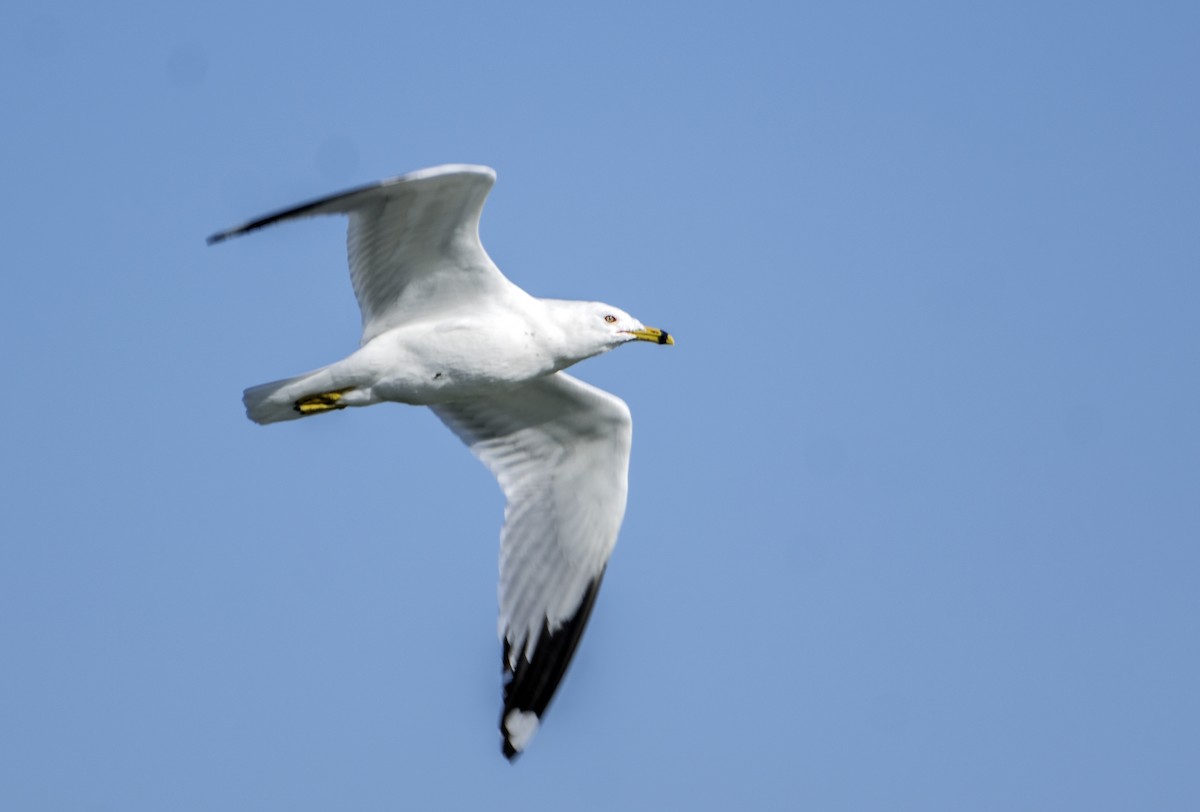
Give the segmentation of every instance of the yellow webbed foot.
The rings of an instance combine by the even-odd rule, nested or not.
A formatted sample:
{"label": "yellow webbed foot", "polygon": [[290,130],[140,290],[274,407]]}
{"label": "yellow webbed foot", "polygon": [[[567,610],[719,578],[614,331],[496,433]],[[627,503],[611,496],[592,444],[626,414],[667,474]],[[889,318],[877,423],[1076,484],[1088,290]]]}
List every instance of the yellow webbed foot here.
{"label": "yellow webbed foot", "polygon": [[353,387],[315,395],[303,398],[295,402],[294,409],[302,414],[306,415],[345,408],[345,404],[338,403],[345,393],[351,391]]}

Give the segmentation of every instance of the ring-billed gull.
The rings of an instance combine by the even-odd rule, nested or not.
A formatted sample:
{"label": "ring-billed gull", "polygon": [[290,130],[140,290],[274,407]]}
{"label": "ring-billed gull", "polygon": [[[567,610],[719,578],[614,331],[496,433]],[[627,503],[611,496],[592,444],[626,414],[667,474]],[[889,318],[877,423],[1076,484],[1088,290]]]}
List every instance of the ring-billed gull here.
{"label": "ring-billed gull", "polygon": [[500,724],[503,753],[511,760],[527,746],[571,660],[591,612],[624,515],[631,436],[631,415],[623,400],[565,374],[562,369],[631,341],[674,344],[668,332],[646,326],[620,309],[602,303],[534,298],[508,280],[491,261],[478,239],[478,224],[484,201],[495,180],[495,171],[483,166],[444,165],[385,180],[271,214],[209,237],[210,245],[291,218],[330,214],[347,214],[350,278],[363,316],[361,348],[343,360],[300,376],[248,388],[243,399],[249,418],[262,425],[386,401],[428,406],[496,476],[507,500],[500,547],[499,624],[505,680]]}

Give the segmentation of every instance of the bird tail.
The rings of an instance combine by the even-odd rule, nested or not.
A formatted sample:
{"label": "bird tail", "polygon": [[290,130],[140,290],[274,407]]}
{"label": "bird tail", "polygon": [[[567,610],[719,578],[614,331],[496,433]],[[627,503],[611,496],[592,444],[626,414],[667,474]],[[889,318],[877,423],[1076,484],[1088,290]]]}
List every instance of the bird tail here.
{"label": "bird tail", "polygon": [[291,393],[298,388],[298,384],[309,376],[305,375],[257,385],[246,389],[243,395],[243,402],[249,419],[259,424],[266,424],[301,418],[305,415],[296,408],[296,403],[299,398]]}
{"label": "bird tail", "polygon": [[346,407],[341,398],[350,389],[338,389],[328,367],[295,377],[274,381],[247,388],[242,396],[248,418],[260,425],[298,419],[313,414]]}

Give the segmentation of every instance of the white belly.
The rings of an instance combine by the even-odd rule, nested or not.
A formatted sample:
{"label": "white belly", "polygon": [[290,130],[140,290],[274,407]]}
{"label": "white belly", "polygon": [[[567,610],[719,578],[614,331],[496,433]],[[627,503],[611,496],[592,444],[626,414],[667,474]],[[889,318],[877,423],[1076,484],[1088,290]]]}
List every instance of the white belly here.
{"label": "white belly", "polygon": [[478,395],[497,387],[515,386],[555,370],[555,360],[533,327],[520,318],[497,320],[448,320],[435,323],[418,323],[393,329],[375,338],[345,361],[367,375],[372,399],[416,404],[443,402]]}

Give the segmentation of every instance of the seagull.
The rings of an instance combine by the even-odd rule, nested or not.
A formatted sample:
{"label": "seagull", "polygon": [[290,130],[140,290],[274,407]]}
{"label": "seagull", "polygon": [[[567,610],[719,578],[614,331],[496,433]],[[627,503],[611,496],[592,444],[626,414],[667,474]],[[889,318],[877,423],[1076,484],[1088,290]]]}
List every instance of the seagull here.
{"label": "seagull", "polygon": [[500,727],[503,754],[511,762],[527,747],[571,661],[591,613],[625,512],[632,423],[627,403],[562,371],[568,367],[632,341],[674,345],[672,336],[604,303],[535,298],[507,279],[487,255],[477,233],[482,208],[496,175],[486,166],[452,164],[425,169],[359,187],[267,215],[208,237],[209,245],[284,221],[316,215],[347,214],[350,279],[362,314],[362,345],[345,359],[305,374],[248,388],[242,397],[249,419],[266,425],[388,401],[429,407],[496,477],[507,501],[499,553],[499,622],[504,680]]}

